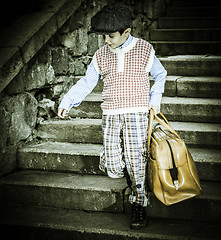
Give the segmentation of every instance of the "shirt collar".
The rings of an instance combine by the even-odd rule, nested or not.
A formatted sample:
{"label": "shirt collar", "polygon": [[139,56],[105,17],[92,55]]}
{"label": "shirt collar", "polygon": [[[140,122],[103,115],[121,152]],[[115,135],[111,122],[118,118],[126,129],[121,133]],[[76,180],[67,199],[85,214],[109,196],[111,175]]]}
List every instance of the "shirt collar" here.
{"label": "shirt collar", "polygon": [[117,48],[120,49],[127,47],[131,42],[132,42],[133,38],[129,33],[129,35],[127,39],[122,45]]}

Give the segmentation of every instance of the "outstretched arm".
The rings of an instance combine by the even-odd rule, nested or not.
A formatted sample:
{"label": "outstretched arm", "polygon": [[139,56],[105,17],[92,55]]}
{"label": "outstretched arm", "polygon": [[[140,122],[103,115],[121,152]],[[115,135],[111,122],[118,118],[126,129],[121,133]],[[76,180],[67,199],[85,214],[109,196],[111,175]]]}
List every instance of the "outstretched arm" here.
{"label": "outstretched arm", "polygon": [[96,70],[92,61],[88,67],[87,72],[86,70],[86,75],[79,80],[65,95],[62,100],[58,108],[58,113],[57,115],[62,118],[65,118],[66,115],[73,106],[76,107],[80,105],[80,104],[83,100],[94,88],[97,84],[99,80],[99,75]]}

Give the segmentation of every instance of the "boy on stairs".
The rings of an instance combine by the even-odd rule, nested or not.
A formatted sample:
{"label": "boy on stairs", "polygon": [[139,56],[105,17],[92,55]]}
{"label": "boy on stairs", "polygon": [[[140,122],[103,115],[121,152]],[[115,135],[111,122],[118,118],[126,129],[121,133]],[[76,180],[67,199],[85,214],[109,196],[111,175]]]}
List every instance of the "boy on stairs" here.
{"label": "boy on stairs", "polygon": [[[68,92],[64,97],[61,102],[58,109],[58,116],[64,118],[72,106],[78,107],[82,101],[93,89],[97,84],[101,76],[105,85],[102,94],[103,102],[101,105],[103,112],[103,119],[102,123],[103,131],[103,149],[100,160],[100,169],[106,173],[112,178],[121,178],[125,176],[129,176],[129,182],[132,190],[132,194],[129,199],[132,205],[132,212],[131,229],[140,229],[146,226],[146,209],[148,202],[146,187],[146,145],[148,130],[148,112],[150,108],[154,109],[157,114],[160,110],[160,105],[165,82],[166,71],[156,56],[152,45],[146,41],[132,36],[131,34],[131,26],[132,20],[130,11],[125,4],[118,3],[106,6],[97,13],[91,20],[91,30],[96,33],[103,35],[106,45],[97,50],[87,70],[85,77],[81,78]],[[153,76],[154,80],[154,84],[150,90],[149,72]]]}

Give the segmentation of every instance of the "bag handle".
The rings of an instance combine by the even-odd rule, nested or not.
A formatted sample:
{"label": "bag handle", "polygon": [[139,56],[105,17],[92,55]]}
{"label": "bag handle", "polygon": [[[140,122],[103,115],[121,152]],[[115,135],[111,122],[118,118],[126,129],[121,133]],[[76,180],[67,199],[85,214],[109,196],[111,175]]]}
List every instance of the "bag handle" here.
{"label": "bag handle", "polygon": [[148,155],[150,151],[150,142],[152,131],[154,117],[155,111],[151,108],[149,111],[149,121],[148,136],[147,145]]}
{"label": "bag handle", "polygon": [[164,127],[172,133],[177,137],[180,139],[180,137],[176,132],[170,125],[168,121],[164,115],[160,112],[159,114],[163,119],[163,120],[156,115],[154,110],[151,107],[149,114],[149,124],[148,135],[147,148],[149,153],[150,151],[150,141],[152,132],[153,122],[154,119]]}

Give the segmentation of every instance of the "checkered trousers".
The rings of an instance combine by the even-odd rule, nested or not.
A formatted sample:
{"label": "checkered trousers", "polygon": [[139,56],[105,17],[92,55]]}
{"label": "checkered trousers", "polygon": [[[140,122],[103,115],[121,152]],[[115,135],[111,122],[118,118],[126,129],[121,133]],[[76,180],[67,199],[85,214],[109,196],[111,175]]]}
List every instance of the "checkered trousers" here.
{"label": "checkered trousers", "polygon": [[148,202],[145,183],[146,173],[146,166],[147,162],[146,155],[146,146],[148,126],[148,113],[125,113],[127,114],[105,115],[103,117],[103,142],[104,140],[103,150],[101,154],[100,163],[100,169],[108,174],[109,177],[114,178],[119,178],[124,177],[124,170],[126,166],[127,171],[132,182],[132,194],[130,197],[130,202],[136,202],[142,206],[146,206]]}

